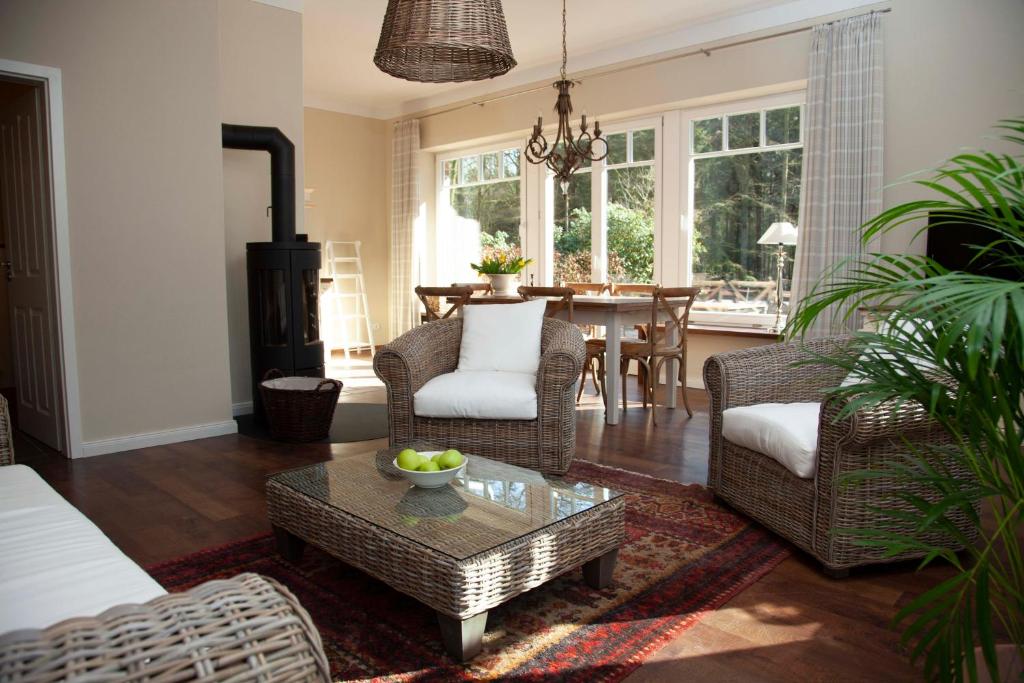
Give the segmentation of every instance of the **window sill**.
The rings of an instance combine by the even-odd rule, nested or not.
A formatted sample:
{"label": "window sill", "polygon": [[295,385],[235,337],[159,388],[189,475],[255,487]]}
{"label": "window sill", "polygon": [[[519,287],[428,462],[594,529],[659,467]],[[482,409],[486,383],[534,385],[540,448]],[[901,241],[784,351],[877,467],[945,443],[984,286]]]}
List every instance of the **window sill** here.
{"label": "window sill", "polygon": [[751,338],[770,340],[779,340],[779,333],[763,328],[749,328],[734,326],[720,326],[697,323],[690,323],[687,328],[688,334],[727,336]]}

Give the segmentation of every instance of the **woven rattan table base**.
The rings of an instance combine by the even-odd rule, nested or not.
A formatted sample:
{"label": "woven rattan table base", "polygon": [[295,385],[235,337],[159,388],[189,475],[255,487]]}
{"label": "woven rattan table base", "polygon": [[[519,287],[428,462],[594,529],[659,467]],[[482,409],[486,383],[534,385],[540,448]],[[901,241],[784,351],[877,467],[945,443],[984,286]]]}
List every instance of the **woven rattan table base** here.
{"label": "woven rattan table base", "polygon": [[463,560],[437,551],[297,491],[270,478],[267,484],[268,513],[282,556],[293,561],[297,560],[306,541],[436,610],[448,653],[458,660],[469,659],[479,653],[488,610],[581,565],[585,580],[598,589],[610,582],[618,548],[624,540],[624,497],[620,497]]}

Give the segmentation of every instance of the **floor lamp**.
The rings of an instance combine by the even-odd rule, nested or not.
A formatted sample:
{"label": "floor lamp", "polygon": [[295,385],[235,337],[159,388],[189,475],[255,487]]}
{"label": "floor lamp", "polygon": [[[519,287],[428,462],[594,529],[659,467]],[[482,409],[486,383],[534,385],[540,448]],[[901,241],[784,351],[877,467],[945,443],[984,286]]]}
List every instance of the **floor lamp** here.
{"label": "floor lamp", "polygon": [[758,239],[758,244],[767,245],[776,244],[776,273],[777,277],[776,290],[776,301],[777,307],[774,325],[774,331],[780,331],[781,311],[783,300],[783,276],[787,255],[784,247],[795,245],[797,241],[797,228],[790,222],[776,222],[771,224],[764,234]]}

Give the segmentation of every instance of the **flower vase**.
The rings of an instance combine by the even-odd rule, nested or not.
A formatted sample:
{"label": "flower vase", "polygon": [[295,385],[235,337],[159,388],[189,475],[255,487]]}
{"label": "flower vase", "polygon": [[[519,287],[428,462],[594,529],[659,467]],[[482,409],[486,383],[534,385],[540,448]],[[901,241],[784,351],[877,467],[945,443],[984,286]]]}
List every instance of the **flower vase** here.
{"label": "flower vase", "polygon": [[518,274],[487,274],[487,277],[490,282],[494,295],[516,295],[518,288]]}

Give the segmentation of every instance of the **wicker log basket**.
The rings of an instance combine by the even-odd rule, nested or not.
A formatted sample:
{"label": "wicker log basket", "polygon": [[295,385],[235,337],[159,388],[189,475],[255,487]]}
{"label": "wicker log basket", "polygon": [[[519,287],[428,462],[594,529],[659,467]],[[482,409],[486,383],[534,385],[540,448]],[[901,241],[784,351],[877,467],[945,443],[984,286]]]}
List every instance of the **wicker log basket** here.
{"label": "wicker log basket", "polygon": [[296,442],[318,441],[328,437],[338,398],[343,385],[341,381],[316,377],[286,376],[280,370],[271,369],[265,375],[259,387],[271,435],[274,439]]}

